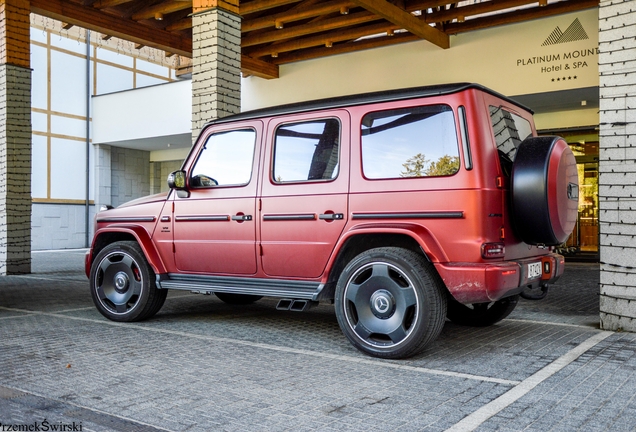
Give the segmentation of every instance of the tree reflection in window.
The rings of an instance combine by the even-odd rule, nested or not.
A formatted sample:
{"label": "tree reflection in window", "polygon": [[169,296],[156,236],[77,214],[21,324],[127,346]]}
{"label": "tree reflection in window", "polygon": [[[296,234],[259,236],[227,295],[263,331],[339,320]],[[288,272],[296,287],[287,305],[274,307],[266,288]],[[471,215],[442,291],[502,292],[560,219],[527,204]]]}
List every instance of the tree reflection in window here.
{"label": "tree reflection in window", "polygon": [[444,105],[433,105],[369,113],[362,120],[362,155],[363,171],[366,178],[374,179],[438,176],[452,175],[459,170],[459,151],[454,117],[451,107]]}

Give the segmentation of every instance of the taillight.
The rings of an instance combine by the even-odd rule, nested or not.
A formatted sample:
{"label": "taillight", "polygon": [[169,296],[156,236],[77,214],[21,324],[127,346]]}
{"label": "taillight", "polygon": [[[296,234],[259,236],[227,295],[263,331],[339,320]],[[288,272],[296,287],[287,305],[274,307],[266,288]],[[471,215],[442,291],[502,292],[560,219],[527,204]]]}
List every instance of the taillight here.
{"label": "taillight", "polygon": [[505,255],[505,243],[486,243],[482,244],[481,249],[481,254],[484,259],[503,258]]}

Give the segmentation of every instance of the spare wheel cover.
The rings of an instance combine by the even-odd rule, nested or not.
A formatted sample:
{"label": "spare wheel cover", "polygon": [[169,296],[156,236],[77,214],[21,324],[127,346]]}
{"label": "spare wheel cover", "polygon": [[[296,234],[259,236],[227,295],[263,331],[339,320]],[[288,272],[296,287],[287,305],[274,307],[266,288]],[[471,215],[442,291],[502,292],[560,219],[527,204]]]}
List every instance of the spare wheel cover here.
{"label": "spare wheel cover", "polygon": [[519,146],[513,166],[511,184],[513,225],[517,236],[526,243],[536,245],[557,245],[566,241],[575,226],[578,213],[578,176],[575,157],[567,143],[561,137],[532,137],[523,141]]}

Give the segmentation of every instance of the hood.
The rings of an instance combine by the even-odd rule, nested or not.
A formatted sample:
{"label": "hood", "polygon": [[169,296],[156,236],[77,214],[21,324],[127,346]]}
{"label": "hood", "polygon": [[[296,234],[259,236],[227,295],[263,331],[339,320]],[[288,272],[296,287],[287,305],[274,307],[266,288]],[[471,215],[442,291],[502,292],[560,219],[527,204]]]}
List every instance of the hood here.
{"label": "hood", "polygon": [[120,205],[116,208],[122,208],[139,205],[162,201],[166,200],[169,192],[164,192],[156,194],[147,196],[132,200]]}

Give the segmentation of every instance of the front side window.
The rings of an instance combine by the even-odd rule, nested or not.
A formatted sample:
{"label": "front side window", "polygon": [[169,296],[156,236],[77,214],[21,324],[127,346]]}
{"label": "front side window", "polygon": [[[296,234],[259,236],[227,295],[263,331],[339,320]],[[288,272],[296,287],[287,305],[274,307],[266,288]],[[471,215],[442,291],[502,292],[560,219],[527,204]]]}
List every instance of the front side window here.
{"label": "front side window", "polygon": [[532,128],[530,122],[522,117],[501,107],[490,106],[489,110],[495,139],[502,169],[506,175],[510,175],[511,169],[516,155],[517,149],[523,140],[532,135]]}
{"label": "front side window", "polygon": [[207,139],[191,172],[190,185],[194,187],[235,186],[245,185],[249,183],[251,178],[256,136],[256,132],[252,129],[243,129],[212,134]]}
{"label": "front side window", "polygon": [[459,169],[459,152],[455,121],[452,109],[445,105],[430,105],[432,106],[414,107],[370,113],[364,116],[362,123],[362,161],[364,177],[371,179],[384,179],[418,177],[446,176],[455,174]]}
{"label": "front side window", "polygon": [[339,163],[340,133],[340,122],[336,119],[322,119],[283,125],[277,128],[275,136],[273,170],[273,181],[277,183],[311,181],[326,181],[335,179],[338,175]]}

